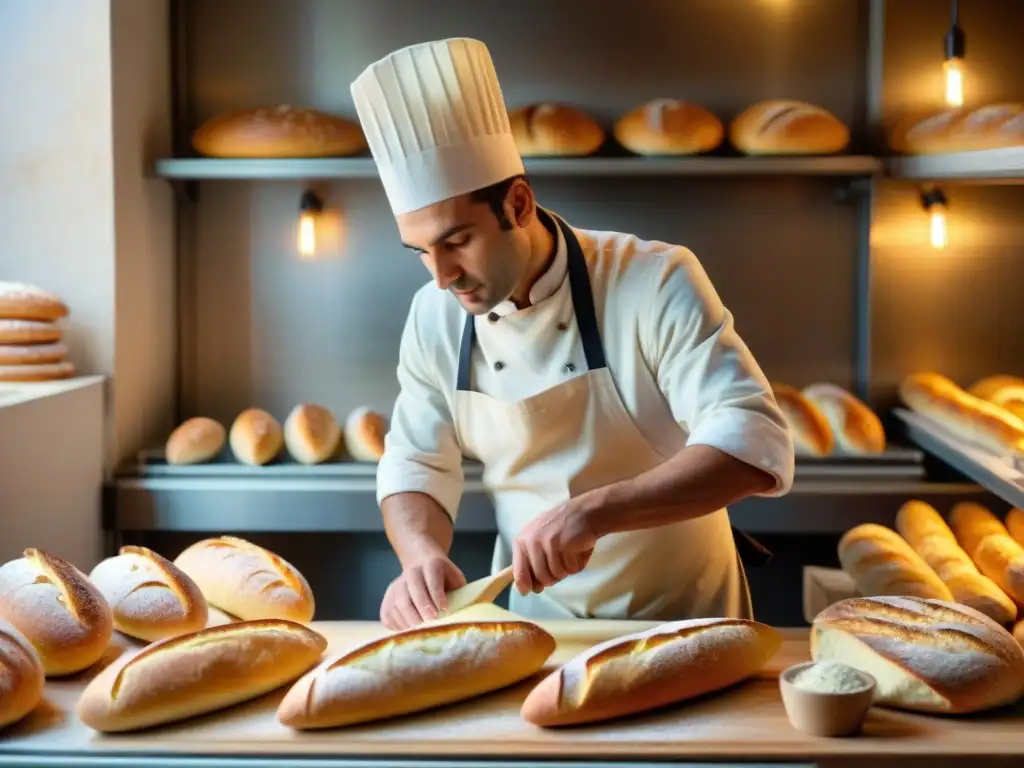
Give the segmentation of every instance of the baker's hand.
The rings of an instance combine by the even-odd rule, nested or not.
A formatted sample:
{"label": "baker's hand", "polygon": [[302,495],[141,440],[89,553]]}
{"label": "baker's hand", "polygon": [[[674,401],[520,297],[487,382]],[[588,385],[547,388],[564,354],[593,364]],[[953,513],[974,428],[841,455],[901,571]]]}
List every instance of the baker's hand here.
{"label": "baker's hand", "polygon": [[467,579],[451,560],[442,555],[435,555],[423,559],[405,568],[402,574],[390,584],[383,599],[380,611],[381,622],[390,630],[406,629],[437,617],[438,613],[447,608],[446,592],[465,585]]}
{"label": "baker's hand", "polygon": [[572,499],[532,519],[520,532],[513,545],[513,572],[515,585],[520,594],[539,592],[565,578],[582,570],[589,560],[597,540],[585,515]]}

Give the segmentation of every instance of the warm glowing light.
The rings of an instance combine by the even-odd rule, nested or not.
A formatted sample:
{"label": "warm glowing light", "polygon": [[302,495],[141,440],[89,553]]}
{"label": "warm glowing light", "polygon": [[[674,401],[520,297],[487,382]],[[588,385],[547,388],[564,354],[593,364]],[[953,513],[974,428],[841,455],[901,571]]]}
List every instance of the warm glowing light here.
{"label": "warm glowing light", "polygon": [[298,233],[298,249],[300,254],[304,256],[313,256],[316,252],[316,213],[312,211],[302,211],[299,218]]}
{"label": "warm glowing light", "polygon": [[946,210],[944,205],[936,203],[931,206],[929,210],[930,220],[930,239],[932,247],[936,249],[944,249],[948,243]]}
{"label": "warm glowing light", "polygon": [[951,58],[944,61],[945,79],[945,99],[948,106],[953,107],[959,107],[963,106],[964,100],[964,82],[963,61],[958,58]]}

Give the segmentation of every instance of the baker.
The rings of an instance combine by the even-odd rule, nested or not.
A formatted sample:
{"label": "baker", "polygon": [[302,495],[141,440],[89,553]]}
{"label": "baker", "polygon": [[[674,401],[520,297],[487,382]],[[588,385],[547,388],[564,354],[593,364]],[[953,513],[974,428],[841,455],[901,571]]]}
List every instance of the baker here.
{"label": "baker", "polygon": [[403,570],[386,591],[379,617],[392,630],[412,626],[436,616],[445,606],[445,592],[466,583],[449,554],[463,486],[463,456],[483,463],[483,482],[495,508],[498,535],[491,569],[515,567],[509,609],[525,617],[672,620],[695,617],[753,617],[744,564],[766,552],[745,534],[732,530],[726,506],[753,495],[784,495],[792,485],[794,445],[772,391],[695,256],[688,249],[619,232],[580,230],[537,203],[517,149],[495,69],[485,44],[461,37],[405,47],[368,66],[351,85],[354,102],[403,243],[428,268],[434,280],[415,292],[401,337],[397,374],[400,387],[377,476],[378,497],[388,538]]}

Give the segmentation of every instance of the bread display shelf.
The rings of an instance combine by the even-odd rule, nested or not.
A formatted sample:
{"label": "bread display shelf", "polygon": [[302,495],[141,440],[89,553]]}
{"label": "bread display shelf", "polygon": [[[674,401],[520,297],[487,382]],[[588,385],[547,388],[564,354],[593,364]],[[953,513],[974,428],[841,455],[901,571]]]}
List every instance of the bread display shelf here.
{"label": "bread display shelf", "polygon": [[945,154],[926,154],[891,158],[886,162],[887,175],[893,178],[911,181],[961,181],[967,183],[1024,183],[1024,147],[1005,148]]}
{"label": "bread display shelf", "polygon": [[905,423],[908,437],[927,452],[934,455],[1012,506],[1024,508],[1024,467],[962,442],[949,434],[931,420],[905,409],[895,409],[893,413]]}
{"label": "bread display shelf", "polygon": [[[401,765],[406,766],[480,765],[480,760],[499,760],[502,766],[551,766],[568,763],[627,767],[668,760],[698,762],[812,763],[833,758],[864,758],[891,765],[915,755],[933,767],[963,765],[966,757],[1019,755],[1021,712],[996,711],[972,718],[946,718],[879,709],[871,710],[862,736],[845,739],[821,739],[802,734],[789,725],[780,696],[777,676],[787,666],[809,659],[808,629],[780,629],[784,642],[781,650],[757,676],[732,688],[650,714],[603,723],[599,726],[545,731],[523,722],[518,709],[528,692],[550,669],[598,642],[654,625],[647,622],[541,621],[559,642],[556,652],[536,678],[480,698],[417,715],[351,728],[294,733],[277,722],[273,714],[286,689],[214,714],[135,734],[100,736],[83,725],[74,714],[74,704],[92,675],[87,672],[76,679],[48,681],[40,708],[0,738],[0,765],[24,763],[126,766],[166,765],[257,766],[260,760],[327,766]],[[314,622],[312,626],[329,640],[329,655],[382,634],[381,625],[369,622]]]}
{"label": "bread display shelf", "polygon": [[[528,174],[536,176],[866,176],[881,172],[883,163],[875,157],[854,155],[832,155],[828,156],[755,157],[700,156],[696,157],[638,157],[528,158],[524,160]],[[158,160],[155,165],[155,175],[168,179],[187,180],[301,180],[339,178],[367,179],[379,176],[371,157],[352,158],[256,159],[180,158]]]}

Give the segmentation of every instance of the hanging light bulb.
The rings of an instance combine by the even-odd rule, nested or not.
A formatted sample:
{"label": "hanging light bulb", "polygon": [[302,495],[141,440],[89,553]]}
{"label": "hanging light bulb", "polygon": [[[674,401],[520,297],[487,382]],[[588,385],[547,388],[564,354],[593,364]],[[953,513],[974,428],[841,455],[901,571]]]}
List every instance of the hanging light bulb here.
{"label": "hanging light bulb", "polygon": [[300,202],[300,213],[298,225],[298,238],[297,245],[299,253],[304,256],[313,256],[316,252],[316,224],[318,215],[323,211],[323,203],[314,192],[307,190],[303,195]]}
{"label": "hanging light bulb", "polygon": [[929,216],[930,243],[934,249],[945,249],[948,243],[947,218],[947,200],[941,189],[933,188],[922,193],[921,202]]}
{"label": "hanging light bulb", "polygon": [[958,0],[952,0],[951,19],[951,27],[945,38],[945,59],[944,63],[945,81],[945,100],[948,106],[956,108],[963,106],[964,100],[964,79],[963,62],[965,51],[965,34],[958,24],[959,16],[959,5]]}

